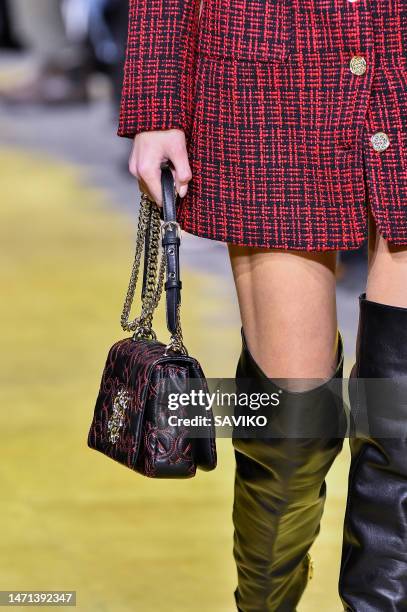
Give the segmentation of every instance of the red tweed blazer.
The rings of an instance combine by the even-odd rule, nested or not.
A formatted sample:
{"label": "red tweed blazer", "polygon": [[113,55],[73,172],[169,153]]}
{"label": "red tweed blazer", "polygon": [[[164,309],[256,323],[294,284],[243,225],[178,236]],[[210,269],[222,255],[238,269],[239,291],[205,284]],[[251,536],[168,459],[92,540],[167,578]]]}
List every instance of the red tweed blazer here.
{"label": "red tweed blazer", "polygon": [[141,131],[180,128],[185,131],[193,176],[187,195],[179,204],[179,219],[184,229],[201,236],[242,245],[309,250],[355,249],[366,237],[369,206],[383,236],[396,244],[407,245],[407,0],[201,0],[173,0],[130,0],[129,34],[118,134],[129,138]]}

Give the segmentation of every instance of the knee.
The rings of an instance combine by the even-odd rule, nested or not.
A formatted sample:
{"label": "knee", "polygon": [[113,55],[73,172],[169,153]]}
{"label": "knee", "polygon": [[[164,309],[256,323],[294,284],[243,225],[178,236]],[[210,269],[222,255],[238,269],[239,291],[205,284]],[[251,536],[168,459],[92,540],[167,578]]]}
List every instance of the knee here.
{"label": "knee", "polygon": [[244,336],[243,348],[257,365],[263,375],[274,380],[276,384],[288,390],[297,391],[307,390],[320,385],[322,381],[329,379],[334,375],[341,357],[342,346],[340,336],[336,327],[321,333],[315,331],[294,326],[280,328],[279,333],[250,333]]}

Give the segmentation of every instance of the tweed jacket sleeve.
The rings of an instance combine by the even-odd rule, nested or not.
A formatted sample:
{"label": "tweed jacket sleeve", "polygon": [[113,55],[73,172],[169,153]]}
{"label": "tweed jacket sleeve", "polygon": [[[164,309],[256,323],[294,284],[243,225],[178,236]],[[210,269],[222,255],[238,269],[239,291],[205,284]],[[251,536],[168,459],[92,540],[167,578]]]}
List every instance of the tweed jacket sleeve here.
{"label": "tweed jacket sleeve", "polygon": [[178,128],[187,132],[191,113],[194,79],[194,73],[199,17],[200,0],[129,0],[129,27],[121,102],[118,135],[132,138],[140,131]]}

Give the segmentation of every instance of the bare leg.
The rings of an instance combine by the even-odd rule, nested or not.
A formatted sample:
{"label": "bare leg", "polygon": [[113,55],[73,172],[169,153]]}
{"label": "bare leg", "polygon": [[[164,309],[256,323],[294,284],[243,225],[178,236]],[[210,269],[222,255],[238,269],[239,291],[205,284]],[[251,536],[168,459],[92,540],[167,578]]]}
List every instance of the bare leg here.
{"label": "bare leg", "polygon": [[10,6],[17,31],[22,40],[30,46],[34,55],[40,66],[51,62],[63,65],[79,62],[80,47],[68,41],[66,34],[62,17],[60,0],[12,0]]}
{"label": "bare leg", "polygon": [[378,233],[373,217],[371,215],[369,229],[369,265],[366,295],[367,299],[369,300],[394,306],[407,307],[407,246],[398,247],[390,244]]}
{"label": "bare leg", "polygon": [[242,322],[249,349],[262,370],[270,377],[296,379],[329,378],[335,369],[337,345],[337,326],[335,280],[336,252],[319,253],[258,249],[228,245],[238,297]]}
{"label": "bare leg", "polygon": [[9,3],[16,32],[21,40],[28,45],[36,65],[27,78],[14,86],[3,88],[0,92],[1,100],[10,106],[17,105],[54,105],[72,103],[82,103],[88,101],[87,82],[89,68],[86,49],[83,44],[67,35],[62,10],[62,0],[13,0]]}

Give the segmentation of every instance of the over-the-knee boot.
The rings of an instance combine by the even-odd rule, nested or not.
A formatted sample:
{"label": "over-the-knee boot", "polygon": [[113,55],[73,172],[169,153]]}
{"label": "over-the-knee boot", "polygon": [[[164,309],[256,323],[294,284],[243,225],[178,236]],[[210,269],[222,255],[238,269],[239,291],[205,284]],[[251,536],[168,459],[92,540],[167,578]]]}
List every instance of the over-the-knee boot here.
{"label": "over-the-knee boot", "polygon": [[[333,378],[308,391],[302,392],[282,391],[278,407],[269,407],[273,417],[267,437],[234,437],[236,465],[233,515],[234,529],[234,553],[238,574],[238,586],[235,592],[236,607],[242,612],[291,612],[295,610],[310,577],[311,567],[308,551],[318,533],[326,495],[325,476],[341,448],[346,430],[346,418],[343,410],[341,388],[342,384],[343,354],[342,340],[339,335],[337,366]],[[249,352],[242,332],[243,346],[236,373],[237,389],[241,380],[250,381],[244,391],[278,393],[282,389],[265,375]]]}
{"label": "over-the-knee boot", "polygon": [[357,430],[355,436],[350,438],[351,460],[345,521],[339,591],[345,610],[355,612],[396,612],[407,611],[407,372],[407,309],[385,305],[367,300],[364,294],[359,297],[360,310],[356,361],[349,384],[351,406]]}

